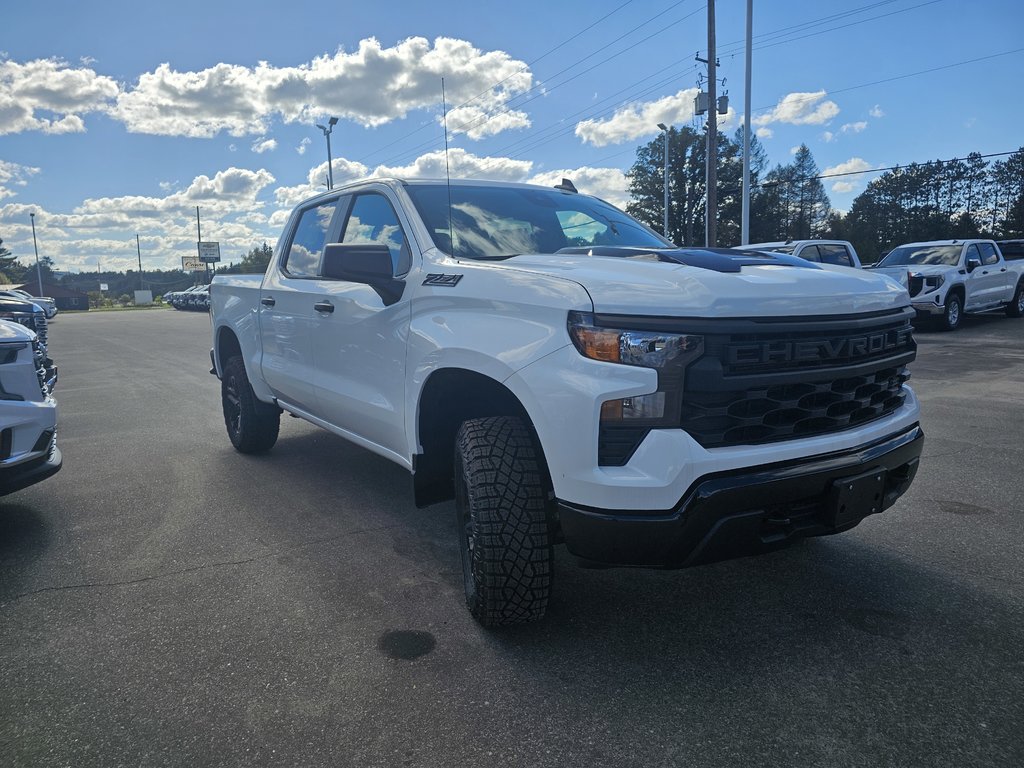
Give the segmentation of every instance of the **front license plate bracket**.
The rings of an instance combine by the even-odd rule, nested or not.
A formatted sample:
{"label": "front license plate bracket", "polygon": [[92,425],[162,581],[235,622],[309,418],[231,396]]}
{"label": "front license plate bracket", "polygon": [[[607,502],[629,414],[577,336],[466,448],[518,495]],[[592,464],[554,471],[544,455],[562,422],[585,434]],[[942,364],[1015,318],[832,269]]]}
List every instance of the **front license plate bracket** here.
{"label": "front license plate bracket", "polygon": [[840,528],[858,521],[868,515],[881,512],[883,508],[886,473],[885,469],[878,468],[858,475],[839,479],[833,482],[829,495],[827,507],[828,523],[833,527]]}

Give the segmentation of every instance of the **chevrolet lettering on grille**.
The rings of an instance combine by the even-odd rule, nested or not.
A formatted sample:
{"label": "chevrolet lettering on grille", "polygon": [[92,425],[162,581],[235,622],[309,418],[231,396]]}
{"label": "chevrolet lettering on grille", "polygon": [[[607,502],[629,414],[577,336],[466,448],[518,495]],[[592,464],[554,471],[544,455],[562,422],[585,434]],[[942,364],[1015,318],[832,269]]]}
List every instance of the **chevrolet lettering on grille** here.
{"label": "chevrolet lettering on grille", "polygon": [[819,339],[792,341],[775,341],[729,345],[727,359],[730,364],[744,364],[802,362],[856,358],[904,348],[910,344],[912,339],[912,328],[906,327],[865,335],[834,339]]}

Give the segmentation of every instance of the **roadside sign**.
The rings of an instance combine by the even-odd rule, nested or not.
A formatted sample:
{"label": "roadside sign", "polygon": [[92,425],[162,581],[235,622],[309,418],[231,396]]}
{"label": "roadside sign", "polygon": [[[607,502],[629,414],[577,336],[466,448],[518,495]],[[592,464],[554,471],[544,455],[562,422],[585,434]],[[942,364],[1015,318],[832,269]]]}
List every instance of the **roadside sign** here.
{"label": "roadside sign", "polygon": [[202,271],[206,269],[206,263],[202,261],[197,257],[191,256],[182,256],[182,270],[187,272],[190,271]]}
{"label": "roadside sign", "polygon": [[215,263],[221,261],[219,245],[219,242],[197,242],[199,258],[203,263]]}
{"label": "roadside sign", "polygon": [[108,284],[106,283],[100,283],[100,292],[109,290]]}

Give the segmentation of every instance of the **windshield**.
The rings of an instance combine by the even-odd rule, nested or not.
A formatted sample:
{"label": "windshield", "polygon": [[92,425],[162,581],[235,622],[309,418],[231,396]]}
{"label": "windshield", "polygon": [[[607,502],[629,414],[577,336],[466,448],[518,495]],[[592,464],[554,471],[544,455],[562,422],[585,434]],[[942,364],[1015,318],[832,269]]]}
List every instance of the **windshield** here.
{"label": "windshield", "polygon": [[922,246],[902,246],[895,249],[876,265],[880,267],[908,265],[942,265],[957,266],[962,248],[962,245],[926,245]]}
{"label": "windshield", "polygon": [[445,184],[410,184],[406,189],[438,248],[458,258],[497,259],[528,253],[552,253],[567,247],[615,246],[672,247],[670,243],[614,207],[588,196],[551,190],[510,187],[451,185],[451,218],[454,239],[449,230],[449,191]]}

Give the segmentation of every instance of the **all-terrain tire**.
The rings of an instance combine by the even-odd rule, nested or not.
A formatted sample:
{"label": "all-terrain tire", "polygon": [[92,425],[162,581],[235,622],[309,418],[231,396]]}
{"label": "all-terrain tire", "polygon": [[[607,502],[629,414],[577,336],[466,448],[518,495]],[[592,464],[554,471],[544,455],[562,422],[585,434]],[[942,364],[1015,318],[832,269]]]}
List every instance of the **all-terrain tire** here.
{"label": "all-terrain tire", "polygon": [[1007,316],[1013,318],[1019,318],[1024,315],[1024,278],[1017,283],[1013,297],[1005,309]]}
{"label": "all-terrain tire", "polygon": [[240,356],[232,356],[225,365],[221,384],[223,413],[228,435],[234,447],[241,453],[258,453],[268,451],[275,443],[279,434],[280,410],[276,405],[264,403],[256,398],[249,382],[243,360]]}
{"label": "all-terrain tire", "polygon": [[521,419],[510,417],[493,417],[465,421],[457,432],[455,451],[455,479],[457,521],[467,606],[476,620],[486,627],[524,623],[542,618],[547,608],[552,582],[553,554],[548,522],[549,501],[547,472],[542,453],[531,432]]}
{"label": "all-terrain tire", "polygon": [[959,293],[951,292],[947,297],[943,314],[939,319],[940,329],[946,331],[953,331],[957,329],[961,322],[963,314],[963,303]]}

